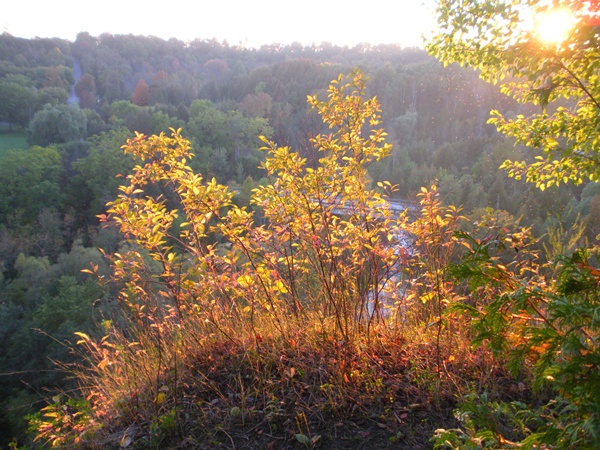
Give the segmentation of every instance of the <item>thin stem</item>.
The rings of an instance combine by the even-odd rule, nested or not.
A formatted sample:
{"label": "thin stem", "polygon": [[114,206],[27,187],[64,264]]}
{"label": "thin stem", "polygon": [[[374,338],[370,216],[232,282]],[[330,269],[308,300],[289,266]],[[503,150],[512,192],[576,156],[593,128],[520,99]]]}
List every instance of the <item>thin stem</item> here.
{"label": "thin stem", "polygon": [[565,71],[575,80],[577,84],[580,88],[589,98],[595,106],[596,108],[600,110],[600,104],[589,91],[582,81],[577,77],[573,71],[569,69],[559,57],[555,53],[554,58]]}

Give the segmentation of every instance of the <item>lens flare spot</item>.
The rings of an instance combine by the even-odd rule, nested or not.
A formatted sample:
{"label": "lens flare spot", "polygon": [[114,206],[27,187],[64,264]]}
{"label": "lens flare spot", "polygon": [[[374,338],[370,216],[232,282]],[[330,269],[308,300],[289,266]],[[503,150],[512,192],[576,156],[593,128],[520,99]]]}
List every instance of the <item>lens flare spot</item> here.
{"label": "lens flare spot", "polygon": [[536,18],[535,25],[535,34],[538,39],[546,44],[557,45],[563,43],[568,37],[575,25],[576,21],[574,14],[569,8],[557,8],[540,13]]}

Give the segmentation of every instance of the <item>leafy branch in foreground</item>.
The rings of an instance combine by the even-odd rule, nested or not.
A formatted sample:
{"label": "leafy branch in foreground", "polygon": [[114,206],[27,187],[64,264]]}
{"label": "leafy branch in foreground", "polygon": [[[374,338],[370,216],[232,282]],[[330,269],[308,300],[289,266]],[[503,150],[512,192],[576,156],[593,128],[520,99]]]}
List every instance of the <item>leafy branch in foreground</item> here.
{"label": "leafy branch in foreground", "polygon": [[[489,404],[485,398],[470,400],[461,407],[465,430],[440,430],[434,438],[437,447],[466,448],[495,447],[552,448],[597,448],[600,437],[600,351],[598,247],[576,251],[571,255],[554,255],[554,266],[542,266],[518,236],[499,233],[495,239],[480,241],[463,232],[456,235],[469,251],[453,269],[456,280],[466,282],[473,302],[452,307],[471,317],[475,344],[489,346],[496,355],[504,357],[515,371],[533,367],[534,388],[548,387],[555,398],[539,409],[519,406],[514,414],[506,414],[511,404]],[[520,102],[538,107],[540,112],[507,117],[494,110],[490,121],[504,134],[525,145],[540,151],[531,162],[507,161],[500,166],[517,179],[524,177],[542,190],[559,183],[600,181],[600,91],[599,8],[597,3],[577,0],[540,1],[536,0],[491,0],[468,2],[453,0],[440,0],[437,6],[439,32],[428,45],[428,50],[446,64],[455,62],[476,68],[484,79],[501,84],[503,92]],[[563,22],[573,22],[562,39],[544,40],[534,24],[546,15],[560,9],[565,14]],[[513,440],[509,436],[518,426],[522,415],[532,415],[537,421],[536,427],[520,432]],[[485,420],[503,409],[508,430],[501,430],[494,421]],[[511,257],[499,256],[508,246],[517,250]]]}
{"label": "leafy branch in foreground", "polygon": [[[600,438],[600,371],[600,326],[597,319],[600,315],[600,272],[597,268],[597,249],[576,251],[572,256],[558,258],[550,275],[542,276],[543,269],[529,249],[531,241],[525,233],[500,236],[492,241],[482,242],[460,232],[458,236],[469,250],[460,263],[450,268],[457,280],[467,282],[474,300],[470,303],[454,304],[450,310],[462,312],[471,318],[475,345],[488,345],[497,356],[505,359],[515,374],[530,366],[533,370],[533,387],[539,390],[546,389],[554,395],[552,401],[536,409],[530,405],[497,403],[488,403],[485,397],[472,397],[457,410],[466,430],[439,430],[434,439],[439,447],[472,448],[474,442],[511,447],[535,448],[540,445],[550,445],[554,448],[595,448]],[[496,413],[492,411],[504,411],[507,427],[503,430],[485,417]],[[506,261],[506,249],[514,250],[514,256]],[[525,427],[522,422],[524,417],[536,426]],[[513,442],[513,435],[519,436],[520,443]],[[513,415],[506,415],[511,408],[516,408]]]}
{"label": "leafy branch in foreground", "polygon": [[[527,114],[505,115],[493,110],[490,121],[505,135],[513,137],[517,142],[541,151],[533,161],[507,161],[501,166],[517,179],[524,178],[541,189],[567,182],[578,184],[589,180],[600,181],[600,126],[600,84],[599,9],[597,3],[574,0],[543,2],[536,0],[493,0],[466,2],[451,0],[439,0],[438,5],[438,32],[427,45],[427,50],[446,64],[457,62],[478,69],[483,79],[500,84],[503,92],[524,104],[538,105],[538,112]],[[544,15],[559,8],[568,12],[573,23],[563,41],[544,41],[534,26]]]}

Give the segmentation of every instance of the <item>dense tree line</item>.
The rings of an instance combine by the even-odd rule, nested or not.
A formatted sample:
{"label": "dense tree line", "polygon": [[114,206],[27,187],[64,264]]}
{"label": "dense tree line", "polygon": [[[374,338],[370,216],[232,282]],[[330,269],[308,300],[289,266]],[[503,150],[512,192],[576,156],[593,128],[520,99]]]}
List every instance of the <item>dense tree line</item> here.
{"label": "dense tree line", "polygon": [[[371,182],[387,180],[398,186],[397,195],[410,199],[421,186],[436,180],[446,201],[464,206],[465,213],[480,214],[482,208],[499,209],[542,232],[588,220],[585,236],[595,236],[600,208],[597,184],[541,191],[511,183],[498,168],[506,159],[527,159],[522,147],[500,136],[487,122],[489,110],[497,109],[508,115],[521,114],[523,106],[500,93],[496,87],[482,83],[475,72],[453,65],[445,68],[420,49],[362,45],[347,49],[331,45],[275,45],[252,49],[206,40],[187,42],[139,36],[80,33],[74,43],[58,39],[22,39],[0,34],[0,123],[26,135],[31,148],[4,152],[0,157],[0,362],[4,375],[1,383],[0,424],[8,437],[23,432],[23,423],[13,418],[25,414],[24,404],[34,407],[41,387],[61,384],[48,359],[68,359],[58,342],[73,341],[72,331],[100,332],[101,323],[111,315],[111,291],[79,273],[93,263],[106,270],[96,246],[111,254],[122,247],[122,237],[113,229],[100,227],[96,216],[104,212],[106,202],[115,198],[124,176],[132,170],[134,161],[119,148],[135,133],[156,134],[178,127],[193,146],[192,170],[239,188],[238,203],[247,205],[250,189],[259,185],[265,173],[257,167],[264,159],[258,135],[295,148],[313,163],[318,158],[309,138],[324,130],[321,120],[305,106],[308,93],[323,96],[330,80],[358,66],[368,75],[367,93],[381,102],[383,126],[393,147],[389,159],[369,165]],[[72,88],[78,101],[67,104]],[[74,66],[79,65],[82,74],[75,81]]]}

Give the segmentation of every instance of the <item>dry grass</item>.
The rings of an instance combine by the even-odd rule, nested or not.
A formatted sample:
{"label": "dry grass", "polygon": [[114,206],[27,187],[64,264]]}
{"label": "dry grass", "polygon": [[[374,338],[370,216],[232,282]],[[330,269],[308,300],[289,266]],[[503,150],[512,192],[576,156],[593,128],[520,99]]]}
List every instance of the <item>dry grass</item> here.
{"label": "dry grass", "polygon": [[[91,367],[79,372],[78,376],[84,382],[83,391],[90,404],[89,416],[77,426],[63,427],[64,443],[85,448],[234,448],[238,449],[347,448],[430,448],[429,439],[436,428],[455,426],[452,411],[464,391],[496,387],[499,379],[509,380],[502,395],[518,388],[517,383],[509,379],[486,352],[469,350],[466,337],[455,330],[446,336],[440,349],[435,345],[436,332],[430,328],[414,327],[411,333],[400,334],[381,328],[351,344],[337,341],[313,330],[299,331],[290,339],[275,338],[265,328],[260,336],[239,336],[235,342],[211,332],[200,338],[198,332],[164,335],[159,339],[149,330],[140,333],[136,344],[117,333],[100,345],[83,338]],[[437,367],[440,353],[444,364]]]}

